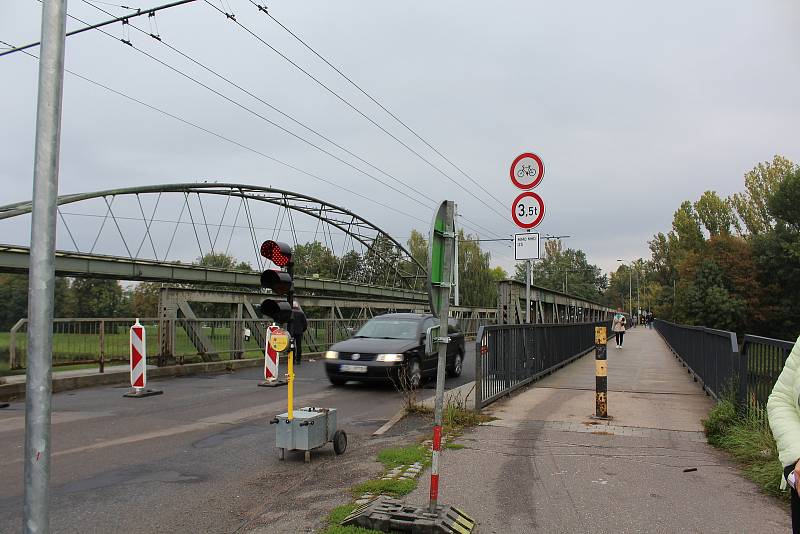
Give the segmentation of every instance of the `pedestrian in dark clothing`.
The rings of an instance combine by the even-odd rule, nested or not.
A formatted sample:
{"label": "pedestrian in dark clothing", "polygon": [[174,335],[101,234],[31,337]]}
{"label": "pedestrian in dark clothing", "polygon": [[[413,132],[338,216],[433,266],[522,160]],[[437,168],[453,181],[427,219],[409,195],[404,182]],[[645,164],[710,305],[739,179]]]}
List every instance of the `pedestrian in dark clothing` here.
{"label": "pedestrian in dark clothing", "polygon": [[293,301],[292,320],[290,328],[290,333],[293,338],[295,343],[294,358],[295,365],[300,365],[302,356],[302,341],[303,335],[307,328],[308,324],[307,319],[305,314],[300,306],[299,302]]}

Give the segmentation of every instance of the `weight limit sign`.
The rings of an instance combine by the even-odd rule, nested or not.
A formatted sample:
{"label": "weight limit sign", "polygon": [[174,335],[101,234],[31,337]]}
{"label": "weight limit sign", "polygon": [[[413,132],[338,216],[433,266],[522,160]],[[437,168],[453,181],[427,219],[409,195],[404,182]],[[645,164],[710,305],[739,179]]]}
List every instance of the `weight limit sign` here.
{"label": "weight limit sign", "polygon": [[538,194],[528,191],[520,194],[513,202],[511,211],[513,220],[520,228],[527,229],[533,229],[541,223],[545,214],[545,206],[542,198]]}

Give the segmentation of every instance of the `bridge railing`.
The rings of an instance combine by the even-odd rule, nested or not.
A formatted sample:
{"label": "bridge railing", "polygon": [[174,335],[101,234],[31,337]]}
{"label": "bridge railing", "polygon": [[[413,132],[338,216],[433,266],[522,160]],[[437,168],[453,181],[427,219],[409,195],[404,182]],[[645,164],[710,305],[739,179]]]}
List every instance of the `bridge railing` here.
{"label": "bridge railing", "polygon": [[723,397],[734,398],[741,411],[767,424],[766,403],[772,390],[794,345],[791,341],[763,337],[745,334],[740,347],[735,333],[695,326],[680,325],[659,320],[654,325],[676,356],[709,394],[717,400]]}
{"label": "bridge railing", "polygon": [[739,396],[740,375],[743,363],[739,350],[736,333],[697,326],[680,325],[657,319],[654,323],[656,329],[676,356],[710,396],[718,400],[727,393]]}
{"label": "bridge railing", "polygon": [[[148,360],[155,364],[175,363],[179,364],[230,359],[261,358],[264,352],[264,321],[251,319],[221,318],[175,319],[139,318],[140,323],[145,326]],[[102,373],[106,365],[127,364],[129,360],[129,330],[136,318],[86,318],[82,319],[53,319],[53,366],[97,365]],[[303,337],[303,354],[325,352],[335,343],[349,338],[368,321],[369,317],[355,318],[308,318],[308,328]],[[12,370],[24,370],[27,362],[27,319],[20,319],[7,334],[0,333],[0,373],[6,368]],[[482,317],[474,314],[450,319],[457,322],[468,338],[474,338],[480,325],[494,323],[494,317]],[[167,338],[166,347],[160,346],[160,339]],[[167,330],[167,336],[158,336],[161,329]]]}
{"label": "bridge railing", "polygon": [[566,324],[523,324],[482,326],[479,330],[475,342],[476,368],[475,409],[480,409],[508,394],[575,360],[594,348],[594,327],[605,325],[610,333],[611,322],[589,322]]}
{"label": "bridge railing", "polygon": [[767,400],[775,384],[794,345],[793,342],[751,335],[747,334],[744,338],[741,350],[741,356],[744,362],[743,375],[746,379],[741,381],[739,391],[737,396],[741,407],[748,413],[766,422],[766,406]]}

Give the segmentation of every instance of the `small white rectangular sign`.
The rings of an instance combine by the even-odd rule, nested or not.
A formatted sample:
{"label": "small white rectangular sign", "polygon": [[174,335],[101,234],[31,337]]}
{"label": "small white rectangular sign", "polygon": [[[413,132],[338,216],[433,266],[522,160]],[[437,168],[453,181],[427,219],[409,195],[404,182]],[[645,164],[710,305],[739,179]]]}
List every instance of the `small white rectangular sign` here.
{"label": "small white rectangular sign", "polygon": [[540,259],[539,244],[539,233],[522,233],[520,234],[515,234],[515,260]]}

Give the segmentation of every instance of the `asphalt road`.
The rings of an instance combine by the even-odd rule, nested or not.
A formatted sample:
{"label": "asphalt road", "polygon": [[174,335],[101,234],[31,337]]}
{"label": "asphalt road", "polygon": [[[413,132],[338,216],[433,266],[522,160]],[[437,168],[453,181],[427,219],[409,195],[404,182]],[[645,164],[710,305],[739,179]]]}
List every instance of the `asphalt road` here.
{"label": "asphalt road", "polygon": [[[377,468],[372,462],[375,450],[392,438],[372,438],[371,434],[400,409],[403,397],[391,386],[350,384],[339,388],[329,385],[321,361],[303,363],[297,370],[295,406],[337,407],[340,427],[349,434],[348,452],[336,458],[330,445],[312,453],[312,464],[303,464],[302,453],[291,453],[285,462],[279,462],[274,444],[274,432],[267,422],[275,415],[286,411],[286,388],[257,388],[262,369],[242,370],[232,374],[199,376],[148,382],[148,386],[165,391],[163,395],[140,399],[122,398],[128,387],[98,387],[57,394],[53,396],[51,499],[50,511],[52,532],[233,532],[265,527],[273,517],[294,517],[293,527],[278,528],[274,531],[311,531],[313,513],[305,520],[293,509],[301,495],[309,502],[344,500],[348,487]],[[0,413],[0,532],[18,532],[22,525],[24,402],[15,402]],[[467,345],[463,377],[446,381],[448,390],[474,379],[473,344]],[[432,383],[417,393],[420,398],[433,395]]]}

